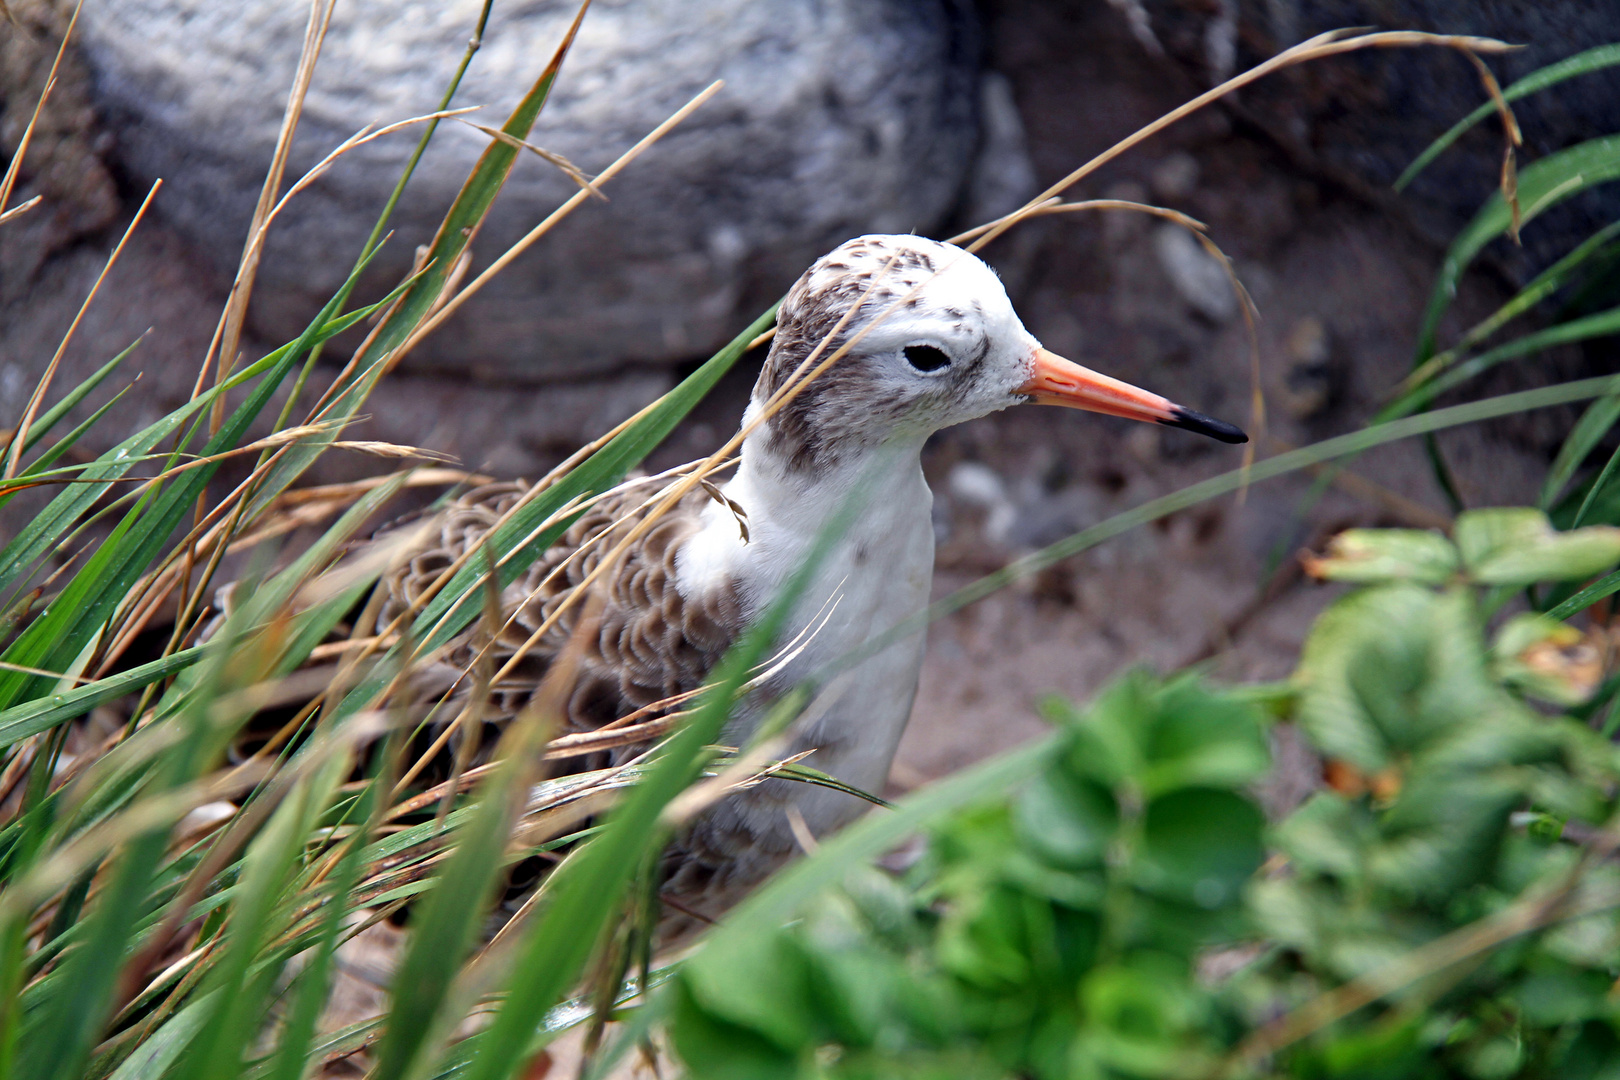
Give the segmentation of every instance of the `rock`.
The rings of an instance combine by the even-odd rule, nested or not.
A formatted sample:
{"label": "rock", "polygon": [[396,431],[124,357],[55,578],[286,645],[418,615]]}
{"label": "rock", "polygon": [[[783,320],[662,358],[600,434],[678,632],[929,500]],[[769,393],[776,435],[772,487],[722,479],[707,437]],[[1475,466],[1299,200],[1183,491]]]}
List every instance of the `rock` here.
{"label": "rock", "polygon": [[1224,323],[1238,313],[1237,300],[1229,277],[1219,261],[1207,251],[1189,231],[1180,225],[1166,222],[1155,228],[1153,239],[1155,253],[1162,268],[1180,297],[1195,311],[1213,322]]}
{"label": "rock", "polygon": [[[509,268],[413,356],[417,369],[531,379],[578,375],[632,361],[666,362],[705,355],[783,291],[810,261],[849,236],[867,231],[929,231],[957,205],[973,166],[980,88],[972,6],[961,0],[714,0],[698,5],[650,0],[597,0],[530,139],[594,174],[716,77],[726,89],[607,187],[608,204],[591,201]],[[214,262],[222,284],[233,270],[272,149],[303,36],[307,5],[264,0],[224,5],[205,0],[107,0],[86,7],[80,21],[99,106],[119,138],[112,155],[135,183],[166,179],[156,209]],[[477,0],[345,0],[337,6],[292,154],[291,179],[364,124],[397,120],[434,109],[481,8]],[[249,320],[254,333],[284,341],[337,289],[418,137],[406,130],[354,152],[289,206],[272,232]],[[497,126],[543,67],[577,8],[576,0],[499,4],[454,104],[483,106],[475,121]],[[378,288],[408,271],[414,246],[427,241],[488,138],[463,124],[443,124],[394,217],[395,233],[369,283]],[[556,168],[525,153],[474,246],[477,270],[578,189]],[[1006,185],[1005,138],[1000,172],[977,180],[976,191]]]}
{"label": "rock", "polygon": [[[1479,0],[1467,4],[1437,0],[1131,0],[1133,32],[1143,22],[1153,41],[1199,83],[1206,86],[1325,30],[1354,26],[1490,36],[1525,47],[1486,60],[1503,87],[1549,64],[1590,48],[1620,40],[1620,5],[1582,0]],[[1488,98],[1468,58],[1440,48],[1375,49],[1298,66],[1253,84],[1227,103],[1317,167],[1369,195],[1388,198],[1395,178],[1436,138]],[[1493,119],[1485,121],[1434,161],[1400,197],[1422,231],[1438,243],[1449,243],[1498,184],[1504,143],[1500,124]],[[1513,106],[1526,140],[1520,164],[1585,140],[1620,131],[1620,69],[1608,68],[1521,99]],[[1620,187],[1610,184],[1556,207],[1525,229],[1523,250],[1499,241],[1492,249],[1503,266],[1521,278],[1565,253],[1601,226],[1620,217]]]}
{"label": "rock", "polygon": [[946,486],[950,495],[961,503],[985,511],[984,535],[987,539],[996,544],[1004,543],[1017,518],[1017,509],[1001,476],[991,467],[980,462],[964,461],[954,465],[948,474]]}

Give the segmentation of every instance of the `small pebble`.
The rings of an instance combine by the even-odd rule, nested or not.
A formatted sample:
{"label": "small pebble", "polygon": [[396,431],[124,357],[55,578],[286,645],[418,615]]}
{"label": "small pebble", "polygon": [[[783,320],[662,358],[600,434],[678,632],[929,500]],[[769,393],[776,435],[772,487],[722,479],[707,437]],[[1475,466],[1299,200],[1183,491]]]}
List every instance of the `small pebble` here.
{"label": "small pebble", "polygon": [[1217,323],[1224,323],[1237,314],[1237,300],[1226,272],[1220,263],[1183,227],[1167,222],[1157,228],[1154,235],[1154,249],[1161,266],[1178,294],[1197,313]]}
{"label": "small pebble", "polygon": [[1186,152],[1174,152],[1165,157],[1152,169],[1149,179],[1153,194],[1161,200],[1183,200],[1195,190],[1200,176],[1200,168],[1196,159]]}

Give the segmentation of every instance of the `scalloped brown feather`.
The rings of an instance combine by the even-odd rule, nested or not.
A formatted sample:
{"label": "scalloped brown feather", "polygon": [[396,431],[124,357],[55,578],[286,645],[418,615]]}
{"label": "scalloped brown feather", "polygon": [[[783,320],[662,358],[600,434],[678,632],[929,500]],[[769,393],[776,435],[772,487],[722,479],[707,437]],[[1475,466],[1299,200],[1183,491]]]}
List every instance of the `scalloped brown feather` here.
{"label": "scalloped brown feather", "polygon": [[[682,499],[627,551],[619,569],[591,586],[603,596],[599,632],[587,646],[565,710],[563,734],[592,731],[670,698],[696,689],[745,625],[746,612],[733,589],[714,589],[703,597],[683,598],[676,586],[675,558],[683,542],[699,528],[698,514],[710,497],[699,488]],[[444,723],[458,715],[475,682],[472,672],[481,650],[487,649],[490,672],[501,671],[645,514],[650,489],[639,486],[596,502],[501,595],[502,626],[492,642],[486,620],[478,620],[414,675],[411,693],[420,700],[434,700],[451,690],[450,703],[437,714]],[[437,530],[426,535],[419,549],[380,582],[385,595],[377,626],[386,626],[418,600],[446,570],[465,557],[531,487],[520,481],[488,484],[460,496],[439,517]],[[510,672],[491,688],[484,722],[502,724],[521,711],[570,637],[584,605],[576,602],[525,652]],[[642,714],[648,719],[669,710],[652,709]],[[636,748],[614,751],[619,760]]]}

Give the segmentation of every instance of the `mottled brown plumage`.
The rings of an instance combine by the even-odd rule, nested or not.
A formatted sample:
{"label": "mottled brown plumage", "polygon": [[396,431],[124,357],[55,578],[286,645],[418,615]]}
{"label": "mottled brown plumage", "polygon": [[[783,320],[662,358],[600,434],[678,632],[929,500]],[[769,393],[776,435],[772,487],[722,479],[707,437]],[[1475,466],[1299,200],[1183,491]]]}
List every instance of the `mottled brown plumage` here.
{"label": "mottled brown plumage", "polygon": [[[657,704],[695,690],[744,626],[745,611],[734,591],[720,588],[688,602],[675,587],[675,558],[682,541],[699,528],[697,512],[712,497],[700,487],[671,508],[626,554],[617,572],[602,576],[594,587],[601,599],[597,633],[583,645],[579,669],[565,705],[561,735],[593,731],[635,713],[649,719],[662,714]],[[481,619],[413,674],[412,695],[427,701],[450,695],[436,715],[445,723],[458,716],[475,683],[473,672],[481,653],[491,675],[506,669],[514,656],[523,655],[491,688],[482,716],[486,724],[505,724],[529,703],[543,676],[569,640],[586,605],[575,601],[537,640],[535,634],[648,510],[649,499],[662,485],[640,484],[596,502],[500,596],[504,622],[492,641],[487,623]],[[381,583],[384,594],[377,625],[389,626],[483,539],[530,488],[524,481],[487,484],[461,495],[435,518],[433,528]]]}

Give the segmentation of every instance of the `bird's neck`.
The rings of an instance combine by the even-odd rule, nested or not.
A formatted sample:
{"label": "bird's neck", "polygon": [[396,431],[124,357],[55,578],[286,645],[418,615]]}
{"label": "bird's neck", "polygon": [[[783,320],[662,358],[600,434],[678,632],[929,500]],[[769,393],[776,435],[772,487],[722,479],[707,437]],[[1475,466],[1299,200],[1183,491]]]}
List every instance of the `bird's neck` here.
{"label": "bird's neck", "polygon": [[[826,528],[839,529],[817,579],[844,579],[844,592],[855,591],[858,578],[920,563],[926,574],[932,567],[931,496],[920,467],[921,436],[896,440],[807,467],[778,452],[767,423],[746,439],[736,474],[721,490],[743,510],[748,534],[746,542],[733,512],[715,502],[704,510],[703,531],[686,544],[680,574],[683,590],[730,577],[756,611],[770,602],[809,555]],[[825,593],[839,585],[833,582],[809,592]],[[827,598],[807,595],[806,604]]]}
{"label": "bird's neck", "polygon": [[[752,618],[760,615],[804,564],[827,528],[836,531],[777,640],[783,665],[775,678],[780,688],[827,676],[836,664],[927,606],[933,569],[932,497],[920,466],[921,437],[846,454],[807,470],[772,448],[783,444],[762,427],[746,441],[736,476],[721,490],[746,513],[747,543],[732,511],[716,502],[704,508],[701,528],[684,543],[677,560],[678,586],[687,597],[711,588],[733,589]],[[840,674],[817,695],[816,719],[797,725],[791,751],[814,750],[808,763],[864,790],[880,791],[910,711],[922,658],[923,638],[918,633],[895,643]],[[792,795],[813,833],[820,834],[851,820],[863,805],[846,795],[816,787]],[[785,851],[792,845],[776,795],[761,788],[754,799],[744,798],[726,812],[747,819],[751,836],[775,830]]]}

